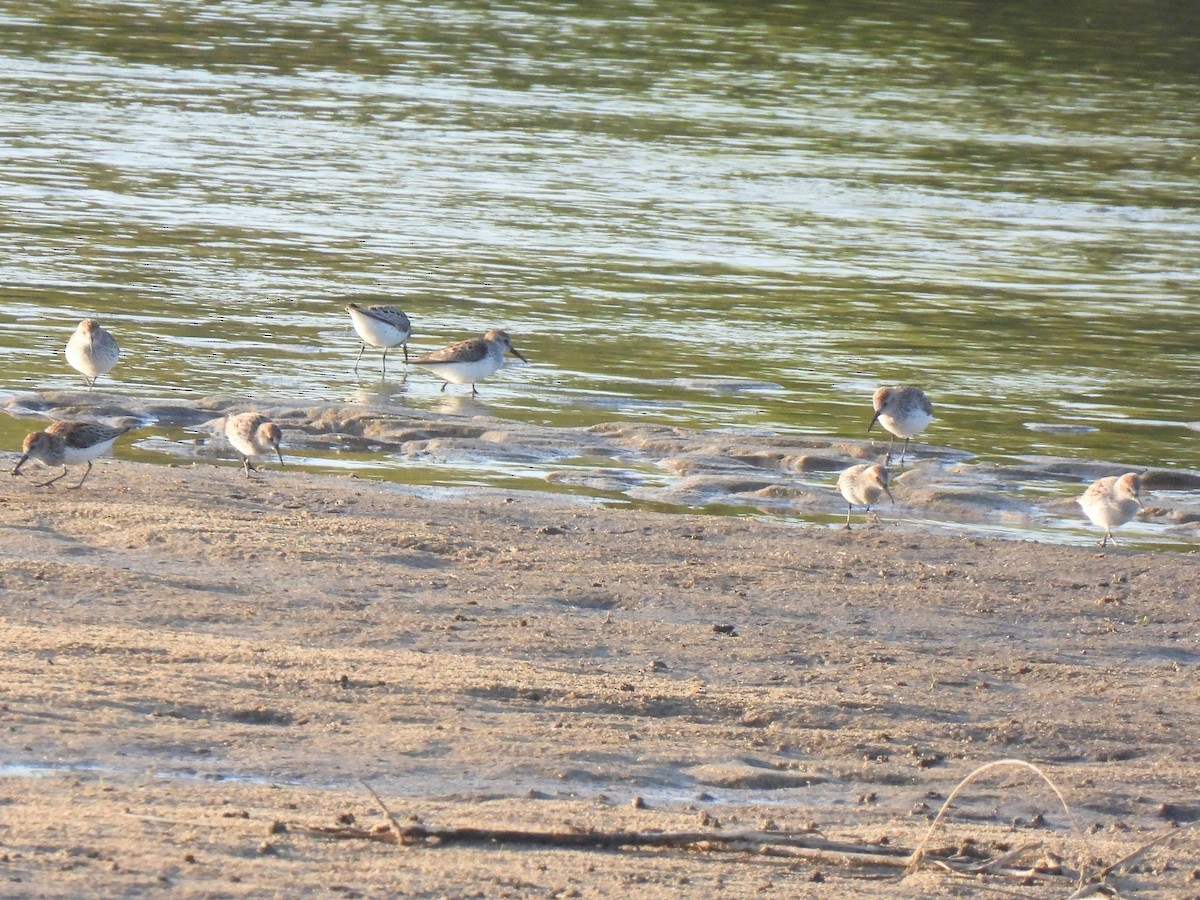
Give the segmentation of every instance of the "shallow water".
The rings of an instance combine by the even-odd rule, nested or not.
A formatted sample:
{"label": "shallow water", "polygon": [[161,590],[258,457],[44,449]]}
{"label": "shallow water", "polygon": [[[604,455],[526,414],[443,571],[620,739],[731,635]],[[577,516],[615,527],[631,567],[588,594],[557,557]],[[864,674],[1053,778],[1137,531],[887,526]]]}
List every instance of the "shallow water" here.
{"label": "shallow water", "polygon": [[[604,791],[628,792],[654,805],[682,805],[688,802],[740,805],[802,804],[807,807],[842,805],[847,788],[844,783],[765,768],[761,772],[776,783],[758,784],[735,768],[730,782],[706,779],[704,773],[680,773],[676,767],[643,767],[646,771],[630,772],[630,759],[619,759],[619,771],[593,767],[551,773],[536,765],[501,763],[488,772],[463,772],[460,767],[434,764],[376,779],[376,787],[411,798],[418,797],[479,803],[491,799],[523,796],[538,799],[604,798]],[[89,761],[40,760],[0,764],[0,778],[48,778],[76,773],[118,779],[141,776],[161,781],[200,781],[344,788],[363,784],[361,779],[310,771],[268,772],[257,775],[223,770],[218,766],[197,767],[195,759],[168,758],[142,761],[142,765]],[[722,767],[710,766],[719,776]]]}
{"label": "shallow water", "polygon": [[[550,426],[479,414],[395,409],[382,404],[258,405],[284,431],[286,467],[387,480],[395,474],[435,496],[486,486],[569,496],[582,503],[665,511],[777,517],[820,526],[846,525],[846,505],[834,486],[839,472],[852,464],[882,458],[888,445],[882,440],[776,434],[768,430],[696,429],[650,422],[607,422],[585,427]],[[1074,543],[1097,539],[1100,533],[1085,521],[1075,501],[1081,485],[1123,471],[1116,463],[1029,455],[996,464],[957,450],[923,444],[911,447],[906,461],[892,460],[891,481],[894,500],[874,509],[869,518],[856,508],[853,527],[894,527]],[[119,457],[162,463],[238,466],[240,459],[222,435],[226,415],[246,405],[236,400],[152,402],[98,392],[25,393],[0,401],[0,408],[27,422],[37,418],[60,419],[81,413],[136,430],[116,444]],[[1146,512],[1120,529],[1120,547],[1194,550],[1200,537],[1200,472],[1152,467],[1141,474]],[[231,470],[231,486],[247,478],[269,482],[279,465],[271,455],[257,475]],[[99,491],[121,474],[100,469],[88,484]],[[44,475],[31,463],[23,473],[33,484]],[[81,470],[61,483],[70,487]]]}
{"label": "shallow water", "polygon": [[[0,394],[79,388],[61,353],[78,319],[94,315],[117,334],[124,356],[100,388],[136,399],[242,398],[250,405],[349,403],[570,428],[624,420],[783,435],[864,437],[872,388],[883,382],[920,382],[934,398],[937,418],[923,438],[987,464],[1018,464],[1026,456],[1115,461],[1122,466],[1200,469],[1199,347],[1200,13],[1156,6],[1120,9],[1016,3],[994,10],[971,3],[726,4],[374,3],[9,4],[0,15],[0,206],[8,238],[0,272]],[[368,351],[358,378],[351,371],[358,345],[342,307],[349,301],[397,303],[414,319],[413,350],[427,350],[500,324],[533,364],[502,369],[473,400],[391,355],[389,381],[378,380],[379,351]],[[302,442],[292,450],[315,466],[435,485],[505,481],[551,490],[544,462],[472,455],[468,464],[396,454],[308,451]],[[168,462],[196,437],[164,427],[116,454]],[[0,417],[2,446],[15,449],[30,422]]]}

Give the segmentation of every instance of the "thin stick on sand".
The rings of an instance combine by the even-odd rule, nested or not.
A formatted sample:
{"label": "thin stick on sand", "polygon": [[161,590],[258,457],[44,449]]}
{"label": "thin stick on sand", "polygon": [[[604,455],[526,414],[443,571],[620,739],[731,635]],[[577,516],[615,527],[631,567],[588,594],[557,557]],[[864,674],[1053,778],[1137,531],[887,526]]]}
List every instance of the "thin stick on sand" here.
{"label": "thin stick on sand", "polygon": [[[1024,760],[1016,759],[1004,759],[991,762],[978,767],[959,782],[946,799],[909,860],[907,871],[910,874],[916,871],[922,861],[925,848],[937,827],[941,822],[955,798],[961,793],[963,789],[979,776],[993,769],[1001,767],[1020,767],[1030,770],[1040,777],[1050,788],[1059,800],[1072,826],[1085,846],[1089,857],[1094,855],[1086,836],[1078,824],[1063,794],[1054,782],[1037,766]],[[1086,880],[1085,873],[1086,858],[1080,862],[1079,873],[1079,882],[1081,886]]]}
{"label": "thin stick on sand", "polygon": [[1200,826],[1192,825],[1172,833],[1165,834],[1145,844],[1116,862],[1102,868],[1093,880],[1077,889],[1067,900],[1080,900],[1102,892],[1110,894],[1112,887],[1108,882],[1110,876],[1122,874],[1129,870],[1153,849],[1173,843],[1185,836],[1192,836]]}
{"label": "thin stick on sand", "polygon": [[[1005,759],[981,765],[958,783],[930,824],[918,846],[911,852],[902,848],[833,840],[809,833],[746,831],[731,832],[711,831],[601,831],[570,829],[563,831],[541,831],[502,827],[433,827],[415,823],[403,825],[375,790],[364,780],[359,780],[386,816],[388,825],[367,829],[349,825],[318,826],[289,823],[287,830],[324,838],[374,841],[407,847],[461,844],[511,844],[610,851],[654,849],[751,854],[753,858],[801,858],[825,864],[857,867],[864,877],[876,878],[901,869],[906,876],[915,872],[924,860],[951,874],[976,877],[986,875],[1025,880],[1031,876],[1076,886],[1069,900],[1077,900],[1114,890],[1108,879],[1131,868],[1153,849],[1194,833],[1200,826],[1194,826],[1157,838],[1116,862],[1098,869],[1089,879],[1083,868],[1089,862],[1095,865],[1091,846],[1058,786],[1037,766],[1021,759]],[[999,767],[1021,767],[1038,775],[1054,792],[1087,853],[1077,872],[1009,868],[1021,857],[1043,846],[1042,840],[1024,844],[991,859],[966,861],[956,856],[926,855],[928,844],[955,799],[978,777]],[[979,886],[983,890],[1005,892],[998,888]]]}
{"label": "thin stick on sand", "polygon": [[387,818],[393,833],[396,837],[397,843],[402,843],[403,831],[402,827],[395,816],[387,806],[377,792],[363,779],[359,779],[359,783],[370,793]]}

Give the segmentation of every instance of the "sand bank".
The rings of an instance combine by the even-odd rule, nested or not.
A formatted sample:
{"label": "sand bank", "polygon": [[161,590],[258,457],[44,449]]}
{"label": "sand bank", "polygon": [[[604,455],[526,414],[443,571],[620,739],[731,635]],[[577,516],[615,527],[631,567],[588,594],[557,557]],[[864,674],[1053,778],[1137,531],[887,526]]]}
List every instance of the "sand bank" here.
{"label": "sand bank", "polygon": [[[402,822],[501,828],[797,832],[879,848],[913,847],[959,778],[987,761],[1016,756],[1040,763],[1065,793],[1093,854],[1106,863],[1200,818],[1194,787],[1200,774],[1199,631],[1195,599],[1200,563],[1196,555],[1060,546],[931,533],[896,525],[845,531],[746,518],[676,515],[598,508],[575,499],[490,490],[439,492],[271,469],[248,481],[237,469],[204,464],[173,467],[100,462],[84,491],[35,487],[29,478],[5,478],[0,499],[5,738],[0,786],[0,851],[9,894],[128,896],[168,886],[184,897],[312,893],[354,896],[948,896],[968,888],[945,872],[879,873],[820,860],[678,851],[605,852],[484,845],[416,849],[314,838],[305,827],[384,821],[359,779],[368,779]],[[983,782],[959,802],[936,844],[1001,848],[1036,842],[1077,865],[1083,841],[1037,779],[1011,772]],[[1124,883],[1188,896],[1200,858],[1194,837],[1146,858],[1143,872]],[[1063,896],[1061,885],[1030,885],[1026,896]]]}

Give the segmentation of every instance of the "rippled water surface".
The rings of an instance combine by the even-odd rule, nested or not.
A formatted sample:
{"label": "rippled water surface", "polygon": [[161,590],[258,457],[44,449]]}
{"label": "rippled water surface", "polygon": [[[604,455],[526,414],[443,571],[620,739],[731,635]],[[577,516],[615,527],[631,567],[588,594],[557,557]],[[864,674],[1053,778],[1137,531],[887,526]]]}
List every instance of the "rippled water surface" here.
{"label": "rippled water surface", "polygon": [[[138,397],[374,402],[400,409],[476,411],[546,426],[632,420],[796,434],[863,435],[873,387],[890,381],[923,383],[938,409],[926,440],[989,460],[1033,453],[1200,469],[1200,16],[1166,4],[786,3],[301,2],[107,2],[7,3],[0,12],[0,208],[6,240],[0,260],[0,394],[79,387],[61,352],[78,319],[94,315],[118,335],[124,356],[102,387]],[[396,303],[413,317],[415,351],[503,326],[529,360],[487,380],[475,405],[417,369],[403,382],[399,352],[381,386],[376,350],[353,375],[358,344],[342,307],[349,301]],[[0,438],[13,450],[30,423],[0,416]]]}

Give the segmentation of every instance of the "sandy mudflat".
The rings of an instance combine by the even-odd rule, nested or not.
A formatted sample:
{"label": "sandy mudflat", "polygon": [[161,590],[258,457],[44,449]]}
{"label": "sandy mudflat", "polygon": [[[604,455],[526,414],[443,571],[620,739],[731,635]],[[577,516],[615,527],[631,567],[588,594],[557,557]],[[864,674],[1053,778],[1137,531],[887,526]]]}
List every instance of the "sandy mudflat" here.
{"label": "sandy mudflat", "polygon": [[[248,481],[232,466],[151,466],[121,461],[98,464],[85,491],[34,487],[32,478],[4,478],[0,492],[3,676],[0,800],[0,894],[15,896],[447,896],[899,897],[977,895],[985,883],[1028,896],[1066,897],[1062,883],[967,880],[930,867],[912,876],[820,858],[671,850],[602,851],[493,844],[409,848],[315,836],[307,827],[384,822],[360,778],[370,782],[403,823],[561,831],[770,831],[879,849],[912,848],[955,783],[978,764],[1013,756],[1039,762],[1064,792],[1084,834],[1073,831],[1050,791],[1029,774],[1003,770],[970,788],[932,844],[985,851],[1034,843],[1076,868],[1084,852],[1106,863],[1200,819],[1199,556],[931,535],[896,524],[846,531],[755,520],[605,510],[543,496],[486,491],[438,496],[359,480],[268,471]],[[1138,871],[1119,881],[1127,896],[1200,896],[1200,841],[1192,831],[1144,858]]]}

